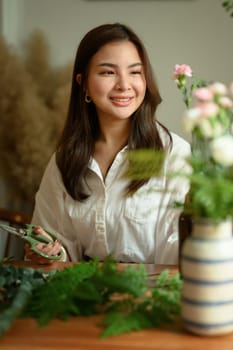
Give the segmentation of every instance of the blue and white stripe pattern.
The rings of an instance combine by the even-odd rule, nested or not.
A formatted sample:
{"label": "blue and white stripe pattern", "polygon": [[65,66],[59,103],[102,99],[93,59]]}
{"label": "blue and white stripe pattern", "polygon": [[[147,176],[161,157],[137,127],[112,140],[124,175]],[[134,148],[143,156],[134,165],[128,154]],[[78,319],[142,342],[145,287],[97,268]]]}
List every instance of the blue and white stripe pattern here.
{"label": "blue and white stripe pattern", "polygon": [[209,225],[194,225],[194,232],[184,243],[181,256],[181,268],[183,280],[182,301],[182,317],[185,327],[189,330],[197,334],[204,335],[216,335],[225,334],[233,331],[233,250],[232,221],[228,221],[212,225],[213,233]]}

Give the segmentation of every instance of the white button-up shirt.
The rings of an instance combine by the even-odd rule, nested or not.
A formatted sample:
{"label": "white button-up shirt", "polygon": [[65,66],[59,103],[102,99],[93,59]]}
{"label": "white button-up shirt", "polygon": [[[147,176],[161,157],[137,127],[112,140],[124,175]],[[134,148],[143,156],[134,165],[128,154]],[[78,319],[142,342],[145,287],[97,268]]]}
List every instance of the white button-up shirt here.
{"label": "white button-up shirt", "polygon": [[[104,180],[95,158],[90,160],[87,182],[91,190],[91,196],[83,203],[72,198],[65,189],[60,172],[56,164],[55,155],[52,156],[46,169],[39,189],[36,195],[36,203],[33,215],[32,223],[39,225],[56,234],[68,253],[69,258],[73,261],[80,261],[85,256],[92,258],[98,256],[100,261],[110,254],[119,262],[136,262],[166,264],[178,264],[178,218],[181,211],[173,208],[174,201],[183,201],[188,189],[188,182],[181,177],[172,178],[167,175],[179,170],[184,171],[187,165],[184,159],[190,152],[190,145],[176,134],[172,134],[173,146],[166,159],[163,175],[158,178],[153,178],[130,197],[123,195],[128,180],[123,176],[127,168],[128,162],[126,155],[127,147],[121,150],[114,160]],[[166,148],[168,148],[168,138],[162,130],[161,135]]]}

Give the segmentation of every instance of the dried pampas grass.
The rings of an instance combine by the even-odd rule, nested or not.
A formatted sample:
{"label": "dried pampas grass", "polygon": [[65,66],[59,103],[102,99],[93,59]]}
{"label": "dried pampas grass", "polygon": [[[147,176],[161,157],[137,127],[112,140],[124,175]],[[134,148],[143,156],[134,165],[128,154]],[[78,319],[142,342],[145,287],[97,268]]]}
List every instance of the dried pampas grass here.
{"label": "dried pampas grass", "polygon": [[33,207],[34,199],[35,194],[38,188],[45,168],[50,156],[54,152],[58,138],[62,128],[66,115],[70,90],[72,68],[70,64],[60,68],[53,68],[50,63],[49,58],[49,48],[45,38],[41,32],[35,32],[24,45],[23,56],[15,52],[14,48],[7,44],[2,37],[0,40],[0,134],[0,155],[1,159],[0,168],[0,174],[4,181],[7,187],[7,192],[10,198],[14,198],[19,201],[25,201],[29,203],[29,206]]}

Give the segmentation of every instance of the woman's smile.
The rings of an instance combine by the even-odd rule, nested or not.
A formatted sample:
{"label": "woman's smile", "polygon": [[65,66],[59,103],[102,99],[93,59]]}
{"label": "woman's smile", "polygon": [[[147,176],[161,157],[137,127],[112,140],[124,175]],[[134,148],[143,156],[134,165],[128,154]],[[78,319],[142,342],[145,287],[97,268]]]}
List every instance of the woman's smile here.
{"label": "woman's smile", "polygon": [[125,107],[129,106],[134,98],[135,97],[119,97],[115,96],[117,97],[112,97],[110,98],[114,105],[118,106],[119,107]]}

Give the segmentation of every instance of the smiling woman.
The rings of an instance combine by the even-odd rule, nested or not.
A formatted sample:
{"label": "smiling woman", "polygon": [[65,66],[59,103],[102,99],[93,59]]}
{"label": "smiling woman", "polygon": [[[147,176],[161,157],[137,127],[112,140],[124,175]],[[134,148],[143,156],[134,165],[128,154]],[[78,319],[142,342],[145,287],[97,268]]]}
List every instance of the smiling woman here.
{"label": "smiling woman", "polygon": [[[119,23],[101,25],[89,31],[80,42],[74,63],[70,101],[66,122],[56,151],[51,158],[45,172],[38,192],[32,222],[54,233],[66,250],[70,259],[74,261],[97,257],[102,260],[110,254],[119,262],[141,262],[167,264],[178,264],[178,219],[180,211],[172,208],[174,201],[183,201],[188,188],[187,181],[170,179],[168,175],[171,169],[175,171],[185,167],[184,157],[190,152],[189,144],[178,136],[170,132],[156,120],[156,111],[161,99],[146,50],[141,40],[130,28]],[[164,166],[160,166],[158,175],[150,178],[129,180],[125,175],[129,166],[128,151],[142,148],[165,151],[166,158]],[[31,253],[30,258],[38,262],[38,256]]]}

